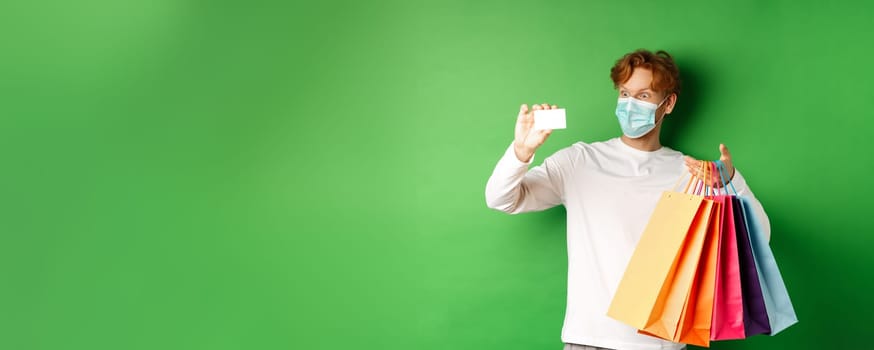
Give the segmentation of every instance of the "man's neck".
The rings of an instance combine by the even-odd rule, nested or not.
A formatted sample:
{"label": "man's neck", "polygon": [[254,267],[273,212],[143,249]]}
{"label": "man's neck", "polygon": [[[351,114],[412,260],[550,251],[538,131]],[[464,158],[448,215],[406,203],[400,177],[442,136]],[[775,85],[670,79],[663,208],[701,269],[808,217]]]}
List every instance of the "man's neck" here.
{"label": "man's neck", "polygon": [[658,133],[656,132],[650,132],[650,133],[642,137],[634,139],[623,135],[621,137],[621,141],[627,145],[638,150],[648,152],[657,151],[662,147],[659,140]]}

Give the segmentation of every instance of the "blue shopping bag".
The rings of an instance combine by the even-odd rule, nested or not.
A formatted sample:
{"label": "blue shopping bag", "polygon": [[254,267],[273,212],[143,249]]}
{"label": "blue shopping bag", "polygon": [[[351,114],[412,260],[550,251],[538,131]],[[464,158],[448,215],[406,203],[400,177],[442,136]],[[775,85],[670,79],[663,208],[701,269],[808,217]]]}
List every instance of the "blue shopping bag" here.
{"label": "blue shopping bag", "polygon": [[770,335],[774,335],[794,324],[798,321],[786,287],[772,251],[762,229],[761,225],[755,214],[750,199],[740,196],[742,211],[744,215],[760,282],[771,329]]}

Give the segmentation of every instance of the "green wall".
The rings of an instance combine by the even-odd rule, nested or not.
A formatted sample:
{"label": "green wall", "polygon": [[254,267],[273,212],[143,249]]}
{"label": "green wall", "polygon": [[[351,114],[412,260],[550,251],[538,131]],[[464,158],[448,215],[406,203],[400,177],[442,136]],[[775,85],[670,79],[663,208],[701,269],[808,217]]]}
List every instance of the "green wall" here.
{"label": "green wall", "polygon": [[727,1],[566,1],[262,2],[53,0],[3,2],[0,14],[0,349],[559,349],[566,288],[565,212],[562,207],[514,217],[485,208],[484,186],[496,162],[511,141],[519,104],[551,102],[567,108],[569,129],[554,132],[534,161],[574,142],[606,140],[621,133],[614,118],[615,94],[607,74],[619,56],[636,48],[665,49],[675,55],[686,83],[674,114],[667,122],[663,142],[694,157],[716,159],[720,142],[725,143],[771,217],[774,249],[801,322],[778,336],[716,343],[713,349],[866,348],[872,319],[871,188],[874,100],[871,34],[874,6],[867,2]]}

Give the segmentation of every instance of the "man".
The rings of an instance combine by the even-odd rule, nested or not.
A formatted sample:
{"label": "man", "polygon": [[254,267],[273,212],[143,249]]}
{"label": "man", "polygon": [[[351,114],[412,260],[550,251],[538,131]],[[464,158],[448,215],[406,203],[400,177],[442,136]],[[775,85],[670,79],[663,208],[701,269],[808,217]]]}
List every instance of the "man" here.
{"label": "man", "polygon": [[[679,72],[671,56],[663,51],[638,50],[621,57],[611,70],[611,78],[619,96],[616,112],[623,135],[603,142],[578,142],[544,159],[543,164],[528,170],[536,151],[550,135],[551,130],[533,130],[533,110],[558,108],[554,105],[522,105],[516,123],[514,141],[499,161],[486,186],[487,207],[512,214],[544,210],[560,204],[565,206],[567,214],[568,283],[566,312],[561,338],[566,349],[683,349],[685,345],[639,334],[635,329],[607,316],[607,310],[641,234],[662,192],[671,189],[686,172],[698,172],[701,161],[661,145],[659,137],[662,123],[675,107],[679,91]],[[766,236],[770,235],[769,222],[759,202],[755,199],[740,172],[734,169],[730,153],[724,145],[719,145],[720,158],[738,194],[750,198],[761,219]],[[710,184],[719,187],[719,174],[713,174]]]}

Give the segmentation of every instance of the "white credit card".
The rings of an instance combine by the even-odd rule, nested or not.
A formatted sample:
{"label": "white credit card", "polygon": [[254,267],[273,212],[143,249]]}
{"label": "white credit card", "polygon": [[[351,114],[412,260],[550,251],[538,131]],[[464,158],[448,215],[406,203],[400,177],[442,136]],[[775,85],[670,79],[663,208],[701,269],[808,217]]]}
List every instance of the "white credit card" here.
{"label": "white credit card", "polygon": [[534,130],[549,129],[566,129],[566,120],[565,109],[538,110],[534,110]]}

